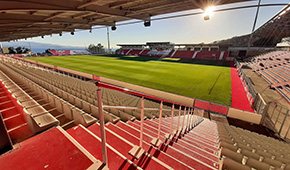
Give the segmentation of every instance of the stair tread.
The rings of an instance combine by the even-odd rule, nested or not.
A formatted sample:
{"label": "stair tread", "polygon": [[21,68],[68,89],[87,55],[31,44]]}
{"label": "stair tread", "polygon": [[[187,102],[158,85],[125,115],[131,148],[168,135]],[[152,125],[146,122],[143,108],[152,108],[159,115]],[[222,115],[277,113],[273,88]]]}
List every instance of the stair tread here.
{"label": "stair tread", "polygon": [[[162,145],[158,148],[161,150],[167,153],[170,153],[170,155],[179,154],[180,154],[185,158],[183,162],[192,167],[195,169],[217,169],[212,166],[206,164],[196,158],[190,156],[181,151],[180,151],[169,145]],[[141,136],[140,135],[139,129],[128,124],[122,122],[118,122],[116,125],[119,127],[124,129],[132,134],[137,137]],[[150,134],[144,133],[143,136],[143,140],[149,143],[150,143],[153,138]]]}
{"label": "stair tread", "polygon": [[[180,144],[180,142],[177,143],[173,142],[168,143],[173,146],[175,148],[193,157],[194,157],[203,162],[206,163],[211,166],[215,166],[218,161],[218,157],[207,153],[202,152],[202,151],[185,144]],[[140,122],[135,121],[137,122],[130,122],[129,124],[137,128],[140,128],[140,124],[139,125],[135,123],[140,123]],[[144,127],[144,132],[146,133],[157,134],[145,128]]]}
{"label": "stair tread", "polygon": [[[194,140],[194,142],[191,141],[193,140],[184,140],[183,137],[182,137],[177,140],[182,141],[181,143],[185,143],[183,142],[189,143],[189,144],[204,150],[207,152],[214,154],[217,153],[218,149],[219,148],[215,148],[209,145],[207,145],[203,142],[202,141]],[[152,123],[148,121],[145,124],[151,125],[156,129],[154,130],[158,129],[158,126],[154,126],[154,124],[150,124]],[[189,142],[190,141],[192,142]]]}
{"label": "stair tread", "polygon": [[[128,158],[129,160],[133,160],[133,162],[137,165],[142,168],[155,169],[168,169],[166,166],[162,165],[162,161],[161,163],[156,160],[156,158],[153,158],[150,156],[143,154],[138,160],[133,158],[134,157],[130,155],[129,152],[133,147],[134,145],[128,141],[127,142],[122,140],[121,138],[116,136],[108,131],[106,131],[106,138],[107,138],[106,142],[117,150],[122,154]],[[99,137],[101,136],[100,133],[100,126],[96,123],[91,126],[88,129]]]}
{"label": "stair tread", "polygon": [[[143,148],[150,154],[162,161],[171,165],[172,168],[177,169],[191,169],[190,167],[179,160],[177,158],[178,155],[169,155],[162,152],[154,147],[148,143],[144,141],[143,142]],[[139,145],[139,138],[138,138],[126,131],[110,123],[106,126],[106,127],[112,131],[125,138],[133,144],[135,145]],[[184,158],[183,155],[181,158]],[[180,157],[178,158],[180,159]]]}
{"label": "stair tread", "polygon": [[9,130],[19,126],[25,123],[25,121],[23,121],[21,114],[17,114],[17,115],[12,116],[8,118],[5,118],[4,121],[7,129]]}
{"label": "stair tread", "polygon": [[[79,125],[75,127],[68,129],[67,132],[78,142],[91,154],[97,159],[103,162],[102,153],[101,139],[94,136]],[[137,169],[137,167],[128,160],[124,156],[117,152],[113,149],[107,144],[108,162],[108,168],[111,169]]]}
{"label": "stair tread", "polygon": [[80,169],[87,169],[93,162],[82,152],[64,135],[56,128],[53,128],[47,131],[22,142],[14,147],[16,148],[6,154],[1,155],[0,161],[1,169],[19,169],[20,165],[22,169],[45,169],[46,167],[49,169],[76,169],[77,166]]}

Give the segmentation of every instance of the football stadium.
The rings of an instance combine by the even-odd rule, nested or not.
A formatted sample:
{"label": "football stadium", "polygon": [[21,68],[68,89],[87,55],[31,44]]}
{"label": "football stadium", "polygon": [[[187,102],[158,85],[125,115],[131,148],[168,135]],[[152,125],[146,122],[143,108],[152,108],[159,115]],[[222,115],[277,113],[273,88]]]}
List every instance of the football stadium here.
{"label": "football stadium", "polygon": [[[259,0],[165,0],[156,1],[148,0],[68,0],[64,1],[26,0],[0,1],[0,42],[11,43],[37,37],[44,40],[55,37],[60,41],[67,38],[67,34],[73,37],[82,32],[90,33],[100,30],[106,30],[107,46],[105,50],[100,44],[84,51],[72,50],[48,49],[43,53],[35,53],[28,49],[14,49],[0,45],[0,169],[6,170],[25,169],[74,169],[78,170],[125,169],[177,169],[183,170],[187,169],[264,170],[290,170],[290,14],[290,2],[283,0],[279,1]],[[178,27],[177,18],[183,19],[189,16],[196,16],[207,22],[214,20],[213,14],[224,13],[226,17],[247,9],[252,9],[254,15],[239,16],[241,25],[243,20],[250,20],[246,26],[252,30],[245,35],[236,35],[232,38],[206,43],[195,43],[182,37],[181,43],[176,38],[176,43],[166,39],[162,41],[153,33],[157,40],[150,41],[149,34],[146,41],[137,44],[131,37],[123,38],[122,31],[127,29],[135,39],[131,26],[142,25],[149,32],[153,24],[164,20],[169,20]],[[121,36],[124,41],[115,43],[117,48],[113,49],[110,42],[110,34]],[[259,21],[259,16],[265,15],[270,8],[277,9],[274,14],[268,13],[263,22]],[[187,33],[172,34],[168,35],[165,26],[157,24],[169,38]],[[81,43],[81,39],[75,38],[74,43]],[[214,34],[202,35],[204,39]]]}

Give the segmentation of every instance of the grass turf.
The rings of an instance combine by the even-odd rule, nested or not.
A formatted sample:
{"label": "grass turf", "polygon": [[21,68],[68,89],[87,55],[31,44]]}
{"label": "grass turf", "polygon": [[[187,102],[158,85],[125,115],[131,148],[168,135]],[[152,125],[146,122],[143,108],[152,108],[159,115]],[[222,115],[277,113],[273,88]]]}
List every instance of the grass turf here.
{"label": "grass turf", "polygon": [[173,60],[144,57],[116,56],[91,56],[84,55],[80,56],[69,56],[47,57],[28,58],[28,59],[71,69],[93,74],[118,80],[165,91],[186,96],[200,99],[226,105],[231,105],[231,77],[230,68],[228,63],[207,61],[183,60]]}

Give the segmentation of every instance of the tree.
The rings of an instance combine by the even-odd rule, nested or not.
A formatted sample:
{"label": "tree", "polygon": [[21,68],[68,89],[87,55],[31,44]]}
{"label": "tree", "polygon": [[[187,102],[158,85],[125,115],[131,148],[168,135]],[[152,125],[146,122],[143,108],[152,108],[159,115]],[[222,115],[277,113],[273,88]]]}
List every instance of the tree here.
{"label": "tree", "polygon": [[8,47],[9,53],[10,54],[15,54],[17,52],[14,51],[14,47]]}
{"label": "tree", "polygon": [[105,53],[104,46],[100,43],[96,45],[92,44],[90,44],[87,49],[87,51],[88,51],[93,54],[104,54]]}
{"label": "tree", "polygon": [[31,49],[27,48],[23,48],[23,53],[27,53],[31,52]]}
{"label": "tree", "polygon": [[20,47],[14,48],[15,47],[10,47],[8,48],[9,52],[9,54],[18,54],[27,53],[31,51],[29,48],[18,46]]}
{"label": "tree", "polygon": [[50,54],[51,54],[50,50],[52,49],[47,49],[46,48],[45,53]]}
{"label": "tree", "polygon": [[15,49],[17,54],[22,54],[23,53],[22,48],[23,47],[18,46],[20,47],[18,47]]}

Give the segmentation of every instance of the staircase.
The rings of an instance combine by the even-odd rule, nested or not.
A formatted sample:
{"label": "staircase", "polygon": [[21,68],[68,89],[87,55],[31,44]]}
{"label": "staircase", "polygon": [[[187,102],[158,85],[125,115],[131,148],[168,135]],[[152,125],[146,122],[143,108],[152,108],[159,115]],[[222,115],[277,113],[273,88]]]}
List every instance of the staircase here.
{"label": "staircase", "polygon": [[[102,165],[103,159],[101,133],[99,123],[95,123],[87,128],[80,124],[73,127],[65,131],[60,126],[54,127],[42,133],[16,145],[12,151],[0,156],[0,162],[1,166],[5,162],[4,169],[14,169],[19,165],[12,162],[17,162],[22,165],[24,169],[34,168],[35,169],[47,168],[54,169],[61,169],[70,167],[69,169],[122,169],[156,169],[160,170],[171,169],[177,169],[188,170],[193,169],[212,170],[219,169],[220,166],[218,150],[219,137],[216,123],[198,116],[192,116],[187,115],[179,117],[169,117],[161,119],[159,140],[161,144],[151,144],[154,139],[158,138],[159,119],[145,119],[143,125],[143,130],[142,151],[139,158],[132,153],[131,149],[140,146],[140,129],[141,121],[136,120],[124,122],[120,121],[115,124],[109,122],[105,125],[107,154],[107,166]],[[25,158],[28,162],[24,162]]]}
{"label": "staircase", "polygon": [[24,118],[22,107],[18,104],[16,100],[11,94],[2,82],[0,82],[0,110],[0,114],[2,114],[3,120],[7,129],[9,135],[10,135],[11,139],[14,143],[22,141],[28,138],[33,135],[29,128],[29,127],[27,123]]}
{"label": "staircase", "polygon": [[[163,118],[160,135],[163,136],[159,139],[163,142],[160,146],[155,146],[149,143],[157,136],[158,123],[158,119],[149,119],[144,121],[144,129],[142,147],[145,151],[139,159],[131,155],[129,152],[134,146],[138,146],[140,142],[140,121],[129,121],[125,123],[121,121],[115,124],[109,123],[105,124],[108,159],[108,168],[111,169],[174,169],[219,169],[218,144],[218,134],[216,125],[208,120],[200,121],[187,129],[185,134],[180,133],[175,131],[176,133],[171,140],[164,137],[165,135],[169,133],[169,123],[171,118]],[[100,128],[100,124],[96,123],[87,128],[81,125],[78,125],[66,131],[91,154],[98,160],[103,161]],[[174,127],[177,128],[177,117],[174,117]]]}

